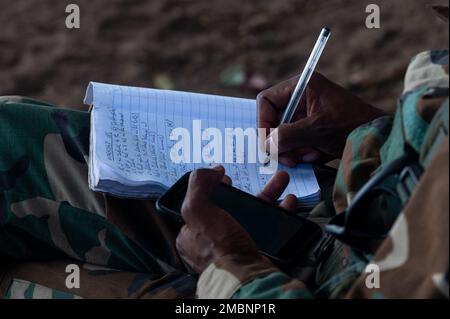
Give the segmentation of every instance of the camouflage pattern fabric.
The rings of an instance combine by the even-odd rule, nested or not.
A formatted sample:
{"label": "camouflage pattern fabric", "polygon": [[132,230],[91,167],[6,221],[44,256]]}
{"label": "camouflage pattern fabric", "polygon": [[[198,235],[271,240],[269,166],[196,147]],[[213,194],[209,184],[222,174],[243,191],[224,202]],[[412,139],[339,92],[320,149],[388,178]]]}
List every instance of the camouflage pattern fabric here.
{"label": "camouflage pattern fabric", "polygon": [[[8,297],[52,296],[61,297],[71,294],[86,298],[97,297],[192,297],[195,290],[195,279],[181,271],[183,267],[173,244],[178,229],[154,212],[153,202],[121,200],[90,191],[87,184],[87,164],[89,132],[89,113],[59,108],[44,103],[22,98],[1,98],[0,103],[0,192],[0,253],[1,295]],[[71,263],[79,264],[81,271],[81,287],[74,292],[65,286],[65,266]],[[67,260],[62,263],[55,260]]]}
{"label": "camouflage pattern fabric", "polygon": [[[355,193],[382,167],[402,155],[405,138],[421,155],[421,160],[426,169],[417,188],[397,218],[390,235],[373,254],[364,254],[336,241],[325,258],[318,261],[313,278],[283,272],[270,263],[255,262],[243,256],[226,256],[211,265],[196,279],[185,272],[174,247],[174,241],[178,228],[154,212],[153,202],[124,200],[90,192],[87,186],[87,170],[89,114],[81,111],[67,110],[27,99],[4,98],[0,103],[0,258],[0,295],[9,298],[179,298],[196,296],[200,298],[261,298],[424,297],[448,297],[448,200],[448,51],[423,52],[413,59],[405,77],[405,87],[395,117],[382,117],[355,130],[349,137],[338,173],[333,196],[335,211],[342,212],[351,202]],[[365,285],[365,267],[370,261],[379,265],[381,282],[380,289],[368,289]],[[70,263],[79,264],[81,273],[81,288],[67,289],[65,266]],[[432,122],[447,117],[447,131],[437,149],[433,147],[438,131]],[[325,205],[321,204],[310,214],[320,218],[330,217]],[[407,129],[404,135],[400,132],[403,123]],[[387,181],[386,187],[393,187],[393,181]]]}
{"label": "camouflage pattern fabric", "polygon": [[[267,264],[244,262],[240,256],[227,256],[211,265],[200,275],[197,293],[199,297],[270,298],[341,298],[345,297],[388,298],[415,297],[419,298],[448,297],[449,224],[448,181],[448,96],[449,81],[448,72],[448,51],[429,51],[418,54],[411,62],[405,76],[405,86],[394,118],[386,115],[356,129],[349,135],[336,179],[333,199],[336,212],[343,212],[351,202],[356,192],[375,174],[384,167],[404,154],[404,146],[406,142],[418,152],[425,170],[419,183],[405,207],[400,211],[388,237],[374,253],[362,253],[336,240],[326,257],[318,261],[314,282],[308,282],[291,277]],[[364,272],[368,263],[376,264],[380,271],[380,287],[369,289],[365,284],[368,275]],[[384,181],[384,188],[394,190],[398,178],[394,176]],[[435,144],[437,131],[442,132],[439,143]],[[447,125],[436,125],[445,121]],[[439,145],[433,149],[432,145]]]}

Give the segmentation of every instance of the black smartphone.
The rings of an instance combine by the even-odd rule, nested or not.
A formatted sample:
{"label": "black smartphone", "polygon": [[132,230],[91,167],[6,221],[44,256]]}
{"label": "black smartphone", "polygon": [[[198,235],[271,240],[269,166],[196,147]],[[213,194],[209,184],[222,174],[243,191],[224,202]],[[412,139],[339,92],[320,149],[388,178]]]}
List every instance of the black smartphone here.
{"label": "black smartphone", "polygon": [[[288,266],[304,255],[321,237],[321,228],[316,224],[306,219],[290,213],[276,205],[268,203],[258,198],[226,184],[222,183],[213,191],[212,201],[219,207],[227,211],[249,234],[255,242],[259,250],[277,264]],[[156,204],[157,210],[174,218],[180,223],[184,223],[181,214],[181,207],[187,190],[190,171],[181,178],[164,194],[160,197]]]}

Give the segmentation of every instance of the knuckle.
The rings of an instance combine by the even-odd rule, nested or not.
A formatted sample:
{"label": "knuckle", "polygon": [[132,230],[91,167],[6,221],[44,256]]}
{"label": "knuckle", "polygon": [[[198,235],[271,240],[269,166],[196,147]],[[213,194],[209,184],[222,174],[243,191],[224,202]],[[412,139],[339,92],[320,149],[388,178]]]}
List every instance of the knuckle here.
{"label": "knuckle", "polygon": [[194,199],[195,200],[190,199],[185,199],[182,204],[180,211],[182,216],[187,224],[192,221],[193,216],[199,211],[199,205],[198,200]]}
{"label": "knuckle", "polygon": [[201,175],[201,169],[195,169],[190,175],[190,181],[191,183],[195,181],[197,178],[198,180],[199,175]]}
{"label": "knuckle", "polygon": [[211,171],[209,170],[205,168],[201,168],[194,170],[191,174],[191,181],[192,183],[196,183],[200,181],[203,181],[208,174],[208,171]]}
{"label": "knuckle", "polygon": [[223,176],[225,172],[225,170],[222,165],[222,169],[201,168],[197,169],[191,173],[191,175],[190,184],[194,185],[194,183],[196,187],[206,187],[210,185],[213,183],[219,182]]}
{"label": "knuckle", "polygon": [[185,199],[182,204],[181,211],[182,216],[185,217],[190,215],[193,210],[193,208],[192,201],[188,199]]}
{"label": "knuckle", "polygon": [[258,103],[258,106],[262,100],[267,94],[269,90],[270,89],[266,89],[258,93],[256,99]]}
{"label": "knuckle", "polygon": [[204,178],[204,169],[195,169],[191,174],[189,179],[188,188],[198,187],[202,182]]}

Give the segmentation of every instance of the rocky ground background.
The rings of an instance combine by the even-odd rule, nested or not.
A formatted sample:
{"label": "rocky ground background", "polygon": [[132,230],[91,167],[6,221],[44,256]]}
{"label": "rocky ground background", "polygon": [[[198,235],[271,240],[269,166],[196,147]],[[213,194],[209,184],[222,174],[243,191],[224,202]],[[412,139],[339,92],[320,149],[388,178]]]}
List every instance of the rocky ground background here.
{"label": "rocky ground background", "polygon": [[[296,74],[304,63],[322,26],[327,25],[334,31],[317,70],[376,105],[387,108],[395,108],[395,100],[402,89],[402,80],[406,66],[413,55],[427,49],[448,48],[448,26],[431,11],[429,4],[448,4],[448,1],[434,0],[326,0],[278,0],[274,1],[254,0],[196,0],[75,0],[71,1],[53,0],[0,0],[0,95],[24,95],[65,106],[81,106],[87,83],[91,80],[138,86],[167,88],[239,96],[254,97],[260,89]],[[70,3],[77,3],[81,10],[81,28],[69,30],[65,26],[65,6]],[[366,6],[370,3],[377,3],[381,9],[381,28],[368,30],[365,26]]]}

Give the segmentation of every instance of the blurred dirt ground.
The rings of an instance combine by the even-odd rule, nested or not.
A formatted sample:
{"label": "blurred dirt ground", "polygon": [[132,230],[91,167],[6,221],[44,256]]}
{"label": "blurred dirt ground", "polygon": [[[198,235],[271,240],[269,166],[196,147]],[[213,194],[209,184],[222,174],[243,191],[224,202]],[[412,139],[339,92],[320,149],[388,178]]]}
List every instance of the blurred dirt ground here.
{"label": "blurred dirt ground", "polygon": [[[448,26],[434,15],[428,4],[448,4],[448,1],[434,0],[279,0],[275,1],[253,0],[200,0],[196,1],[182,0],[71,0],[0,0],[0,95],[25,95],[67,106],[81,106],[87,83],[91,80],[147,87],[171,87],[177,89],[240,96],[254,97],[259,89],[296,74],[304,63],[322,26],[329,25],[333,33],[318,68],[325,75],[350,89],[375,105],[391,108],[395,107],[395,99],[401,91],[401,84],[406,65],[414,54],[427,49],[448,48]],[[371,2],[381,6],[381,28],[368,30],[365,26],[365,6]],[[70,3],[79,4],[81,11],[81,29],[65,29],[65,6]]]}

